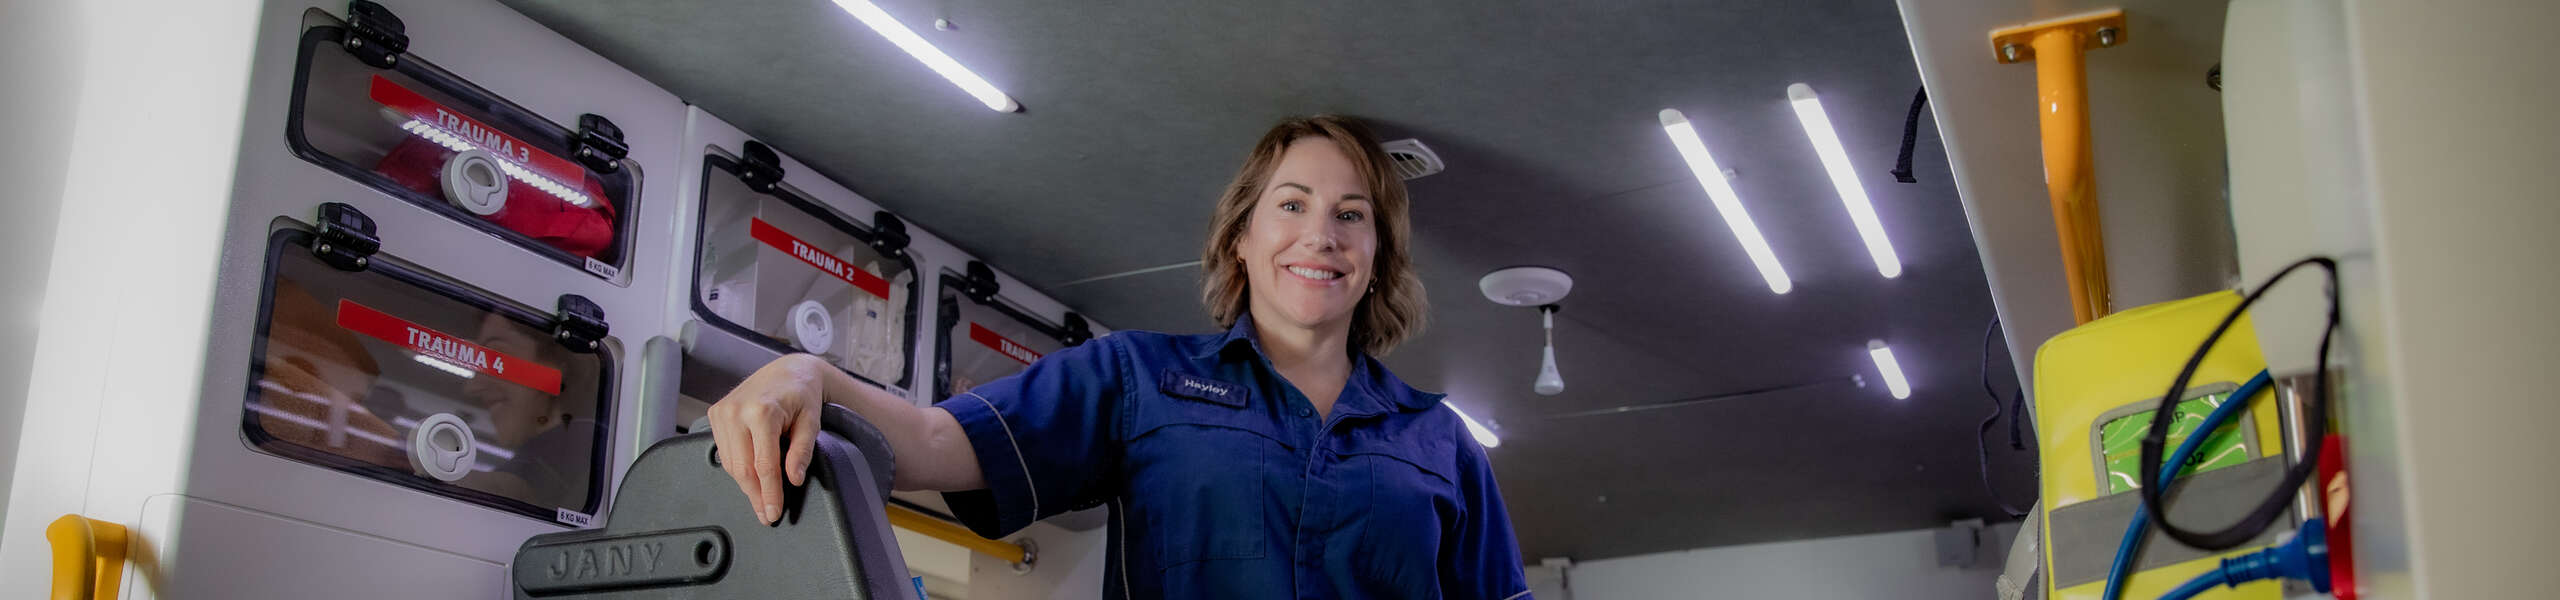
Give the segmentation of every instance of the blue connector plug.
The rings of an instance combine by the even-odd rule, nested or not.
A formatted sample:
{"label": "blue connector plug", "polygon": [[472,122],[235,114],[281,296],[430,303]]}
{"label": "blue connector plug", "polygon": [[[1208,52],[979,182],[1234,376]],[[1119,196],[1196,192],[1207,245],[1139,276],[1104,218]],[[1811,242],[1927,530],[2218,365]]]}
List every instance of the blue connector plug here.
{"label": "blue connector plug", "polygon": [[2217,587],[2232,586],[2265,579],[2283,578],[2307,581],[2317,591],[2324,594],[2330,592],[2330,579],[2324,520],[2314,519],[2303,524],[2290,539],[2280,545],[2244,555],[2224,559],[2219,569],[2203,573],[2163,596],[2161,600],[2187,600]]}

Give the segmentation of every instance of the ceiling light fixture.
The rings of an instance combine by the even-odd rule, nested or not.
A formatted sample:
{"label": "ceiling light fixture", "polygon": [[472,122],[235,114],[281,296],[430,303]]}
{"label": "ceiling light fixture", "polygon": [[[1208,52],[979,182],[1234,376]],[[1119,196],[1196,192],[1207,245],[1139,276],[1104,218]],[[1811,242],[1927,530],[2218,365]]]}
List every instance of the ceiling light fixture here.
{"label": "ceiling light fixture", "polygon": [[1491,448],[1500,446],[1500,440],[1494,433],[1461,410],[1455,404],[1447,404],[1462,420],[1475,441],[1487,448]]}
{"label": "ceiling light fixture", "polygon": [[1870,340],[1867,345],[1869,354],[1883,377],[1892,396],[1897,399],[1907,399],[1911,393],[1911,388],[1902,369],[1886,344],[1880,340]]}
{"label": "ceiling light fixture", "polygon": [[1560,394],[1564,389],[1564,384],[1556,365],[1553,341],[1553,315],[1558,309],[1557,305],[1550,304],[1539,307],[1542,317],[1546,339],[1543,350],[1542,367],[1533,384],[1533,390],[1539,394],[1550,396]]}
{"label": "ceiling light fixture", "polygon": [[1563,392],[1564,384],[1556,365],[1553,341],[1553,315],[1560,307],[1554,303],[1570,292],[1572,278],[1562,271],[1545,267],[1523,266],[1496,270],[1482,277],[1479,283],[1480,291],[1491,301],[1508,306],[1535,307],[1541,312],[1545,335],[1541,367],[1533,382],[1533,390],[1538,394],[1551,396]]}
{"label": "ceiling light fixture", "polygon": [[1659,112],[1660,123],[1712,200],[1714,205],[1774,293],[1784,294],[1791,290],[1792,281],[1774,255],[1773,251],[1744,208],[1735,192],[1688,119],[1679,110],[1666,108]]}
{"label": "ceiling light fixture", "polygon": [[926,41],[868,0],[835,0],[836,4],[891,42],[990,108],[999,112],[1017,112],[1021,107],[1017,102]]}
{"label": "ceiling light fixture", "polygon": [[1902,265],[1885,232],[1869,197],[1849,161],[1842,143],[1813,89],[1803,82],[1788,86],[1788,96],[1795,112],[1814,146],[1866,247],[1883,277],[1894,278],[1901,274]]}

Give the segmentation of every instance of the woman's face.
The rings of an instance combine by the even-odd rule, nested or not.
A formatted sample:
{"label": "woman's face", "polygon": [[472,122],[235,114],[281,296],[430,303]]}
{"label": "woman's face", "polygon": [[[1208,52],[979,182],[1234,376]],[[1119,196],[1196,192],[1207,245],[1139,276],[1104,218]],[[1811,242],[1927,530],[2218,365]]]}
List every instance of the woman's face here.
{"label": "woman's face", "polygon": [[1251,211],[1245,230],[1236,243],[1247,274],[1251,314],[1265,325],[1310,328],[1349,327],[1349,320],[1370,286],[1377,243],[1373,194],[1343,149],[1327,138],[1298,139],[1288,145]]}
{"label": "woman's face", "polygon": [[[465,382],[464,394],[488,410],[496,430],[496,446],[518,448],[538,434],[560,424],[561,416],[555,406],[555,398],[539,390],[481,375]],[[484,320],[475,342],[484,347],[516,357],[540,357],[542,343],[502,317],[492,314]]]}

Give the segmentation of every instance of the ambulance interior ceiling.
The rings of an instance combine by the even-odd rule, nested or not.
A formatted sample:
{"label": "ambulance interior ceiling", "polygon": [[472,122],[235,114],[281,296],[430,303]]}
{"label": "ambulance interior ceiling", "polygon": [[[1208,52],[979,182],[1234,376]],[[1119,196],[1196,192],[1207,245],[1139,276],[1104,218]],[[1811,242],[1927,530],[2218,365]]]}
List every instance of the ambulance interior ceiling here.
{"label": "ambulance interior ceiling", "polygon": [[[504,1],[1112,328],[1207,332],[1195,268],[1213,202],[1254,139],[1280,116],[1329,112],[1368,118],[1387,139],[1418,137],[1445,160],[1448,171],[1411,181],[1416,258],[1430,293],[1431,328],[1384,360],[1401,376],[1494,425],[1502,441],[1490,453],[1526,556],[1585,560],[1700,547],[1926,528],[1969,517],[2009,521],[1977,475],[1976,428],[1994,407],[1979,381],[1991,296],[1935,129],[1923,118],[1915,158],[1918,184],[1890,177],[1919,74],[1892,2],[1768,0],[1571,3],[1533,2],[1093,3],[1010,0],[882,0],[879,5],[1026,107],[1012,114],[990,111],[828,2]],[[1881,278],[1786,98],[1796,81],[1817,89],[1906,268],[1898,279]],[[1783,296],[1764,283],[1656,121],[1663,107],[1684,110],[1723,166],[1795,283]],[[1536,311],[1491,304],[1477,290],[1480,275],[1515,264],[1559,267],[1576,279],[1557,321],[1556,348],[1567,391],[1552,397],[1532,393],[1542,337]],[[2003,496],[2022,507],[2032,495],[2031,453],[2010,451],[2006,418],[1991,432],[1991,476]],[[1890,342],[1916,389],[1907,401],[1887,394],[1866,351],[1869,338]],[[1767,389],[1779,391],[1658,410],[1575,418],[1555,415]],[[2017,389],[2006,349],[1992,352],[1987,373],[2004,395]]]}

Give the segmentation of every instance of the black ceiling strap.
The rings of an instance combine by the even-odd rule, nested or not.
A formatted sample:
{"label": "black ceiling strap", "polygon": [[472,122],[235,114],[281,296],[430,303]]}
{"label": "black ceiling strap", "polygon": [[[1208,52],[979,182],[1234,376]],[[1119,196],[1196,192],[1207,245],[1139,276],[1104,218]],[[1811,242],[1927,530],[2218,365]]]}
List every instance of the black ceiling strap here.
{"label": "black ceiling strap", "polygon": [[1925,87],[1916,91],[1907,115],[1896,168],[1891,172],[1899,183],[1916,183],[1913,173],[1912,163],[1919,123],[1927,102]]}

